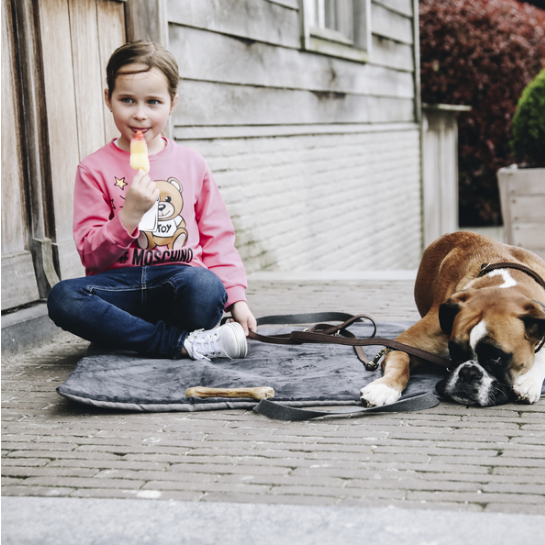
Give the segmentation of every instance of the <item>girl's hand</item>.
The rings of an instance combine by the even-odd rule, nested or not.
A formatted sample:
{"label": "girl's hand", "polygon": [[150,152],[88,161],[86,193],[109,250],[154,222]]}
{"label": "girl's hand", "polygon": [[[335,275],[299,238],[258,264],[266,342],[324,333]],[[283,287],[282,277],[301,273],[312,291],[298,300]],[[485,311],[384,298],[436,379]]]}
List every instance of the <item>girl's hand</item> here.
{"label": "girl's hand", "polygon": [[139,170],[128,189],[123,208],[119,213],[119,217],[123,225],[131,235],[135,231],[143,216],[153,205],[159,199],[160,193],[159,189],[156,187],[156,183],[150,179],[149,175],[144,170]]}
{"label": "girl's hand", "polygon": [[243,328],[247,337],[250,330],[256,332],[257,327],[257,323],[255,318],[249,308],[248,304],[244,301],[238,301],[232,305],[231,309],[231,313],[235,321],[239,323]]}

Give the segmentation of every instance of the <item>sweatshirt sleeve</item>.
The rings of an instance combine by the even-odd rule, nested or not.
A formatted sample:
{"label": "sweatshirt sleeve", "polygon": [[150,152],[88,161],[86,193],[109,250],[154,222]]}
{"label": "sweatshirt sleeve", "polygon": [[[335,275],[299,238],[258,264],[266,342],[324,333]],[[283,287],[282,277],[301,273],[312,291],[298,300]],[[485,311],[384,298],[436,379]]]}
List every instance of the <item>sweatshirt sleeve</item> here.
{"label": "sweatshirt sleeve", "polygon": [[209,169],[205,167],[203,184],[195,206],[196,221],[198,225],[203,262],[207,268],[215,273],[223,283],[229,296],[225,308],[229,308],[234,303],[240,301],[246,301],[245,291],[247,286],[246,272],[239,254],[234,245],[235,241],[235,234],[233,225],[226,207],[216,184]]}
{"label": "sweatshirt sleeve", "polygon": [[84,166],[80,165],[77,169],[74,198],[74,238],[82,263],[87,270],[94,272],[100,272],[108,267],[121,257],[138,235],[138,230],[132,235],[125,229],[118,216],[113,214],[108,197],[101,188],[98,182]]}

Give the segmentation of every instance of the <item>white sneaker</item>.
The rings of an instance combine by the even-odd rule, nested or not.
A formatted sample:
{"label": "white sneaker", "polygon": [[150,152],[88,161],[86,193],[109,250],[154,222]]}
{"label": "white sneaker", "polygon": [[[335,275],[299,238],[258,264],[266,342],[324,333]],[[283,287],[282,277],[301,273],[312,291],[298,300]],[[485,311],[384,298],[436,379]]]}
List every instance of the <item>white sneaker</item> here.
{"label": "white sneaker", "polygon": [[215,329],[209,330],[202,329],[191,332],[185,340],[184,345],[190,357],[196,360],[204,359],[209,360],[212,358],[225,357],[231,359],[237,359],[246,357],[248,350],[246,337],[242,326],[236,322],[229,322]]}

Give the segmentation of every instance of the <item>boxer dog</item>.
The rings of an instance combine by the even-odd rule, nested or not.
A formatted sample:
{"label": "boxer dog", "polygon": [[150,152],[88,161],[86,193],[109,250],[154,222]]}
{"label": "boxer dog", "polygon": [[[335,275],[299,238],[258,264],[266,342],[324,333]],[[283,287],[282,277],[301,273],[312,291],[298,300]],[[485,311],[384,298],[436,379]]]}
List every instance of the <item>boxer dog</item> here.
{"label": "boxer dog", "polygon": [[[541,350],[545,334],[545,262],[530,251],[499,243],[490,238],[469,232],[458,232],[442,236],[425,250],[415,283],[415,301],[422,319],[398,336],[396,340],[452,360],[451,373],[435,387],[442,396],[465,405],[489,406],[504,403],[510,398],[525,403],[534,403],[539,399],[545,375],[545,349]],[[423,361],[400,351],[390,351],[382,362],[383,376],[361,389],[361,401],[368,406],[380,406],[390,404],[399,399],[408,382],[410,369]],[[506,268],[493,268],[498,263],[504,263]]]}

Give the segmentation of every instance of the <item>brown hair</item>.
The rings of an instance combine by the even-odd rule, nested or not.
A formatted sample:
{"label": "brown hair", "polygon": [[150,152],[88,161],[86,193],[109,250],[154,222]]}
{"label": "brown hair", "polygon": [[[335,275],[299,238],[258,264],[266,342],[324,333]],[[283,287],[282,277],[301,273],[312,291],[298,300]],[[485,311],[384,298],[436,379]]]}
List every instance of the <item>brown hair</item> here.
{"label": "brown hair", "polygon": [[[141,40],[127,43],[116,49],[110,58],[107,67],[107,83],[110,98],[115,88],[115,82],[119,73],[128,74],[134,74],[143,72],[147,72],[153,68],[158,68],[166,77],[168,84],[168,89],[171,100],[174,100],[179,80],[178,66],[174,57],[171,53],[159,44],[146,41]],[[131,71],[121,70],[126,66],[131,64],[141,64],[148,67],[141,70]]]}

